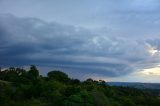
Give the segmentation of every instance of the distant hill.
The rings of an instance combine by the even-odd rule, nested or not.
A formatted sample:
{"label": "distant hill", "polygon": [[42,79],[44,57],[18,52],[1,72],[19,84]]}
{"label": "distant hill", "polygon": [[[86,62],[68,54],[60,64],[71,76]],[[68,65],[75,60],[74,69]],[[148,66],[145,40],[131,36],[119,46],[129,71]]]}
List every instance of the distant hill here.
{"label": "distant hill", "polygon": [[142,89],[156,89],[160,90],[160,83],[147,83],[133,82],[107,82],[108,85],[113,86],[119,86],[128,87],[132,87]]}
{"label": "distant hill", "polygon": [[[99,80],[99,81],[89,78],[84,81],[82,81],[68,77],[68,75],[62,71],[58,70],[49,71],[46,76],[39,75],[39,70],[33,65],[31,65],[28,71],[20,68],[11,67],[3,71],[0,71],[0,106],[160,106],[160,84],[146,83],[133,83],[125,82],[127,83],[117,82],[108,82],[108,84],[103,80]],[[135,89],[137,88],[144,88],[142,89]],[[111,85],[117,85],[115,86],[109,86]],[[151,89],[145,89],[149,87]]]}

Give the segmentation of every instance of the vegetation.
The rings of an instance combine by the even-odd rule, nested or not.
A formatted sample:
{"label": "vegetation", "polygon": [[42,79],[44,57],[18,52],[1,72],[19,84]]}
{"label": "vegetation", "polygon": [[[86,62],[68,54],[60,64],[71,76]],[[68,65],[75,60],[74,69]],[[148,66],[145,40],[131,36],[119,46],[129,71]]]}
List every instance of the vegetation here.
{"label": "vegetation", "polygon": [[10,67],[10,68],[3,71],[0,71],[0,106],[159,106],[160,104],[160,100],[158,96],[155,92],[153,94],[151,91],[147,90],[141,90],[133,88],[125,87],[115,87],[107,85],[106,85],[105,81],[101,80],[100,81],[96,81],[92,79],[88,79],[82,82],[81,82],[77,79],[73,79],[69,78],[67,74],[63,72],[57,70],[49,72],[46,77],[39,75],[39,71],[37,70],[36,66],[32,65],[28,71],[24,70],[25,69]]}

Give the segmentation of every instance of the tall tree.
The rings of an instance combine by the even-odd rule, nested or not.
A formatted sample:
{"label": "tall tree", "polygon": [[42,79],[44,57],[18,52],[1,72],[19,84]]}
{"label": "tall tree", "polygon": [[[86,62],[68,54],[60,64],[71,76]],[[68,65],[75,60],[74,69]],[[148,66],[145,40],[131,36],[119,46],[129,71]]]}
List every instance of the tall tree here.
{"label": "tall tree", "polygon": [[49,80],[50,79],[57,80],[57,81],[64,82],[68,82],[69,80],[69,78],[67,74],[63,72],[59,71],[52,71],[48,73]]}
{"label": "tall tree", "polygon": [[28,70],[29,77],[33,78],[37,78],[39,76],[39,72],[35,65],[31,65],[30,68],[29,72]]}

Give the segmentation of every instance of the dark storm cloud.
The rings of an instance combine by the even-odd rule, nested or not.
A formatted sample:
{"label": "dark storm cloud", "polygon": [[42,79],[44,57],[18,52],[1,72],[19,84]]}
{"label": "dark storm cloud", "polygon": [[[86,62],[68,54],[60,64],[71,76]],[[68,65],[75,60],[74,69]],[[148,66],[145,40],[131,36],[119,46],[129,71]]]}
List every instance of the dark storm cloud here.
{"label": "dark storm cloud", "polygon": [[10,65],[22,66],[34,64],[41,66],[53,66],[61,68],[68,70],[70,69],[77,73],[81,73],[82,72],[88,74],[94,74],[94,73],[103,75],[108,76],[118,76],[123,75],[129,73],[133,71],[137,68],[144,68],[150,63],[156,62],[153,64],[149,67],[155,66],[156,63],[159,62],[158,58],[152,58],[149,53],[145,43],[152,45],[159,45],[159,41],[156,43],[152,43],[152,41],[148,42],[145,40],[140,41],[120,36],[118,37],[113,36],[96,34],[86,29],[80,27],[70,26],[60,24],[56,23],[48,23],[42,20],[35,18],[23,17],[25,18],[20,18],[9,14],[5,15],[4,14],[0,16],[0,64],[3,66],[12,66]]}

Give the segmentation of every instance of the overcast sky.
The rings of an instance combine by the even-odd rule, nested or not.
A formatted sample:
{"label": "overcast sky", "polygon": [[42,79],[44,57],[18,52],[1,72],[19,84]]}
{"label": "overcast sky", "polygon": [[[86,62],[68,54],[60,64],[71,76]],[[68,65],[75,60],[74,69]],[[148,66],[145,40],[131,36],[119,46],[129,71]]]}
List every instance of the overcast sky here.
{"label": "overcast sky", "polygon": [[56,69],[61,69],[72,77],[77,77],[82,80],[91,76],[94,79],[104,79],[107,81],[129,81],[136,82],[134,81],[147,82],[160,82],[160,5],[160,0],[0,0],[0,63],[1,67],[16,66],[24,67],[33,64],[37,65],[44,76],[49,71]]}

